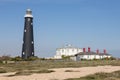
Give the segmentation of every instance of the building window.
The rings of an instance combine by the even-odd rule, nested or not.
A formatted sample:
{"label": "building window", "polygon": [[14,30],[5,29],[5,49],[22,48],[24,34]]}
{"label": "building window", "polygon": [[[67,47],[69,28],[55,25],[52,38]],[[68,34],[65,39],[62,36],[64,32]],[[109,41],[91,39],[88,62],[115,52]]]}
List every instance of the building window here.
{"label": "building window", "polygon": [[67,52],[69,52],[69,49],[67,49]]}
{"label": "building window", "polygon": [[64,52],[64,50],[61,51]]}
{"label": "building window", "polygon": [[90,56],[88,54],[87,58],[88,56],[88,60]]}
{"label": "building window", "polygon": [[74,49],[71,51],[74,52]]}
{"label": "building window", "polygon": [[94,57],[96,60],[96,55]]}
{"label": "building window", "polygon": [[77,49],[77,52],[79,52],[79,49]]}

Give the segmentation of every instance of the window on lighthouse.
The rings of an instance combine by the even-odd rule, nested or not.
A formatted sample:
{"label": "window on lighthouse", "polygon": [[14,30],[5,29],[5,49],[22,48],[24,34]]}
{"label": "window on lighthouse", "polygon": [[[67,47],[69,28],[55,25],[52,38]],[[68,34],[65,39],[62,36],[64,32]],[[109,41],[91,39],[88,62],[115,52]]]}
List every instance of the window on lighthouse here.
{"label": "window on lighthouse", "polygon": [[24,51],[23,54],[24,56]]}
{"label": "window on lighthouse", "polygon": [[30,21],[30,18],[28,18],[28,21]]}
{"label": "window on lighthouse", "polygon": [[23,31],[26,32],[26,29]]}

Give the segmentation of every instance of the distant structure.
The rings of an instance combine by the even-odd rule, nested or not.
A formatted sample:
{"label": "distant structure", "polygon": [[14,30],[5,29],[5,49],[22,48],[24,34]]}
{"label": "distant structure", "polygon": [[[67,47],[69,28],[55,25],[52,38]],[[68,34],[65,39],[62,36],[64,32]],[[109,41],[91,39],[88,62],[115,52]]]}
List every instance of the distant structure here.
{"label": "distant structure", "polygon": [[55,54],[54,59],[62,59],[62,56],[70,56],[70,59],[75,61],[86,60],[102,59],[108,59],[112,57],[111,55],[107,53],[106,49],[104,49],[102,53],[100,53],[98,48],[96,51],[96,52],[91,51],[91,49],[89,46],[87,51],[86,48],[82,48],[81,50],[81,48],[77,48],[72,46],[69,44],[67,45],[66,46],[62,48],[58,48],[56,51],[56,56]]}
{"label": "distant structure", "polygon": [[88,47],[88,51],[86,51],[86,48],[83,48],[83,52],[80,52],[76,54],[73,56],[71,56],[71,59],[75,61],[85,60],[89,60],[100,59],[106,59],[107,58],[108,59],[112,57],[111,55],[107,53],[105,49],[104,48],[103,53],[99,53],[99,50],[97,48],[96,52],[91,51],[90,47]]}
{"label": "distant structure", "polygon": [[70,44],[66,45],[66,46],[62,48],[58,48],[56,51],[56,55],[53,57],[56,59],[62,59],[62,56],[72,56],[80,52],[83,52],[83,49],[74,47],[71,45]]}
{"label": "distant structure", "polygon": [[24,17],[25,18],[24,31],[23,39],[22,50],[22,57],[23,59],[27,59],[32,56],[34,56],[34,45],[33,32],[33,20],[32,11],[29,9],[28,8]]}

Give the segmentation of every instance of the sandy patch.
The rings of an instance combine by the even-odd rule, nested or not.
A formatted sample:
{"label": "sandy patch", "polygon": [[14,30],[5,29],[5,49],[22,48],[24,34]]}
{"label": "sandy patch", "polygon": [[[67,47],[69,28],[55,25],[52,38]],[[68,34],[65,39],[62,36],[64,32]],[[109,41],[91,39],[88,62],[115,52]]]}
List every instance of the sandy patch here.
{"label": "sandy patch", "polygon": [[54,70],[55,72],[50,73],[36,74],[31,75],[27,76],[18,76],[10,77],[6,77],[4,76],[13,74],[15,73],[10,73],[0,74],[0,80],[63,80],[69,78],[77,78],[82,77],[87,75],[92,74],[99,72],[108,72],[108,73],[120,70],[120,66],[99,66],[97,67],[88,67],[74,68],[65,68],[51,69],[49,70]]}

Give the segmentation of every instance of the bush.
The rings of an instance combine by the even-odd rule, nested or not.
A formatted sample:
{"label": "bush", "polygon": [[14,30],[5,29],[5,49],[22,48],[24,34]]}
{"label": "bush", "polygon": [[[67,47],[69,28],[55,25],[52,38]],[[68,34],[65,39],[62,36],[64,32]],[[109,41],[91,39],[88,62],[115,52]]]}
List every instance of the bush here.
{"label": "bush", "polygon": [[15,61],[22,61],[22,58],[19,56],[13,58],[10,60]]}
{"label": "bush", "polygon": [[67,72],[78,72],[80,71],[69,70],[64,71]]}
{"label": "bush", "polygon": [[11,59],[11,57],[9,56],[2,56],[1,58],[0,56],[0,61],[7,61]]}
{"label": "bush", "polygon": [[65,60],[70,60],[70,56],[68,56],[62,55],[62,59]]}
{"label": "bush", "polygon": [[0,68],[0,73],[6,73],[7,71],[2,68]]}
{"label": "bush", "polygon": [[34,73],[50,73],[55,71],[51,70],[44,69],[42,70],[31,70],[21,71],[15,72],[17,73],[13,76],[24,75],[30,75]]}
{"label": "bush", "polygon": [[27,59],[24,60],[26,61],[33,61],[39,59],[37,56],[32,56]]}

